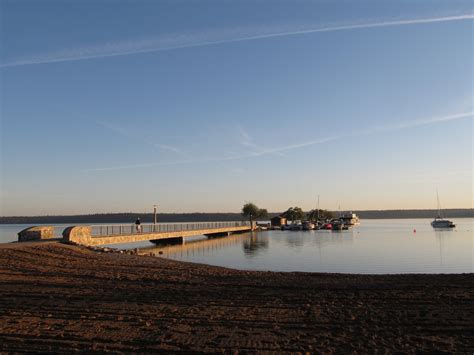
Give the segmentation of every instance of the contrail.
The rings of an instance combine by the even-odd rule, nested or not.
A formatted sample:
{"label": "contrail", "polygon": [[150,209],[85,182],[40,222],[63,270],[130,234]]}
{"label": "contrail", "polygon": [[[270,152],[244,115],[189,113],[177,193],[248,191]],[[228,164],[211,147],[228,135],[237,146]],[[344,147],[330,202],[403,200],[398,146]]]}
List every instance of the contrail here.
{"label": "contrail", "polygon": [[[267,152],[266,149],[254,143],[253,142],[251,137],[248,133],[248,132],[243,129],[244,128],[239,125],[237,125],[238,129],[240,132],[240,145],[244,146],[245,147],[253,149],[253,153],[261,154],[265,154]],[[284,157],[284,154],[280,152],[275,152],[276,155]]]}
{"label": "contrail", "polygon": [[233,156],[221,158],[213,158],[195,159],[169,162],[153,163],[149,163],[129,165],[110,167],[99,168],[87,169],[83,171],[85,172],[115,171],[119,170],[141,168],[166,166],[185,165],[199,163],[214,162],[218,162],[234,160],[239,160],[248,157],[257,156],[261,154],[253,153],[252,154],[237,156]]}
{"label": "contrail", "polygon": [[474,117],[474,111],[460,113],[443,116],[436,116],[428,118],[424,118],[392,125],[377,127],[372,127],[347,134],[328,137],[296,144],[267,149],[260,152],[256,152],[247,154],[218,158],[209,158],[156,163],[151,163],[101,168],[88,169],[83,172],[98,172],[140,168],[155,167],[164,166],[183,165],[199,163],[216,162],[239,160],[257,157],[265,155],[279,153],[291,150],[302,148],[338,140],[345,138],[364,136],[380,132],[387,132],[399,130],[432,124],[457,120],[470,117]]}
{"label": "contrail", "polygon": [[415,120],[392,125],[377,127],[373,127],[362,130],[354,131],[351,133],[304,142],[298,144],[290,145],[272,149],[268,149],[265,153],[274,152],[283,152],[285,151],[314,145],[332,141],[344,138],[355,137],[374,134],[373,133],[394,131],[402,129],[410,128],[442,122],[445,122],[474,116],[474,111],[444,116],[439,116]]}
{"label": "contrail", "polygon": [[[221,36],[223,31],[206,32],[168,36],[161,36],[156,38],[133,41],[128,41],[109,43],[102,45],[69,49],[58,52],[41,55],[33,57],[22,58],[6,63],[0,64],[0,68],[4,68],[27,65],[51,63],[109,57],[174,50],[178,49],[222,44],[288,36],[327,32],[373,28],[382,27],[399,26],[456,21],[470,20],[474,19],[474,14],[463,14],[463,15],[388,21],[367,23],[320,27],[289,31],[274,31],[263,33],[250,35],[250,34],[229,38],[213,40],[212,37]],[[241,31],[232,31],[234,35]]]}
{"label": "contrail", "polygon": [[108,129],[118,134],[131,140],[142,142],[146,144],[162,150],[170,151],[177,154],[182,156],[182,157],[187,159],[188,155],[178,148],[173,146],[153,142],[147,139],[139,138],[141,139],[136,139],[136,136],[129,131],[119,126],[110,123],[105,121],[97,121],[96,123],[107,129]]}

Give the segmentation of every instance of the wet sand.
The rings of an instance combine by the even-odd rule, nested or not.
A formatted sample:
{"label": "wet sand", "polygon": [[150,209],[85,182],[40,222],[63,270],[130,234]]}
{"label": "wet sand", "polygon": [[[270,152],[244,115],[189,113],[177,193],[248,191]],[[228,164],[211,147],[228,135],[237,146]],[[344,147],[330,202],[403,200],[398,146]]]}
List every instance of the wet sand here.
{"label": "wet sand", "polygon": [[53,243],[0,246],[0,352],[21,352],[38,351],[49,352],[96,351],[125,352],[143,351],[156,352],[274,352],[367,353],[376,350],[391,352],[437,351],[455,353],[474,353],[474,274],[450,275],[359,275],[300,273],[251,272],[179,262],[154,257],[98,252],[80,247]]}

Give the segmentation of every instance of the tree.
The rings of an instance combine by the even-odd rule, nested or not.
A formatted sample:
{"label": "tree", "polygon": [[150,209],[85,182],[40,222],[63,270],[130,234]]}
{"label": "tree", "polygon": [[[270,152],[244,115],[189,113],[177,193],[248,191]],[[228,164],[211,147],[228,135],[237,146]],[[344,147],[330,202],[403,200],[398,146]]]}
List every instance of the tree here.
{"label": "tree", "polygon": [[335,217],[335,216],[334,212],[333,212],[326,210],[321,210],[320,215],[323,216],[324,219],[334,219]]}
{"label": "tree", "polygon": [[292,223],[297,220],[301,220],[303,219],[305,215],[301,208],[299,207],[290,207],[284,214],[284,216],[292,221]]}
{"label": "tree", "polygon": [[242,209],[242,215],[249,218],[251,225],[253,225],[253,223],[254,219],[267,217],[268,213],[269,212],[265,209],[260,209],[253,203],[249,202],[245,204],[244,205]]}
{"label": "tree", "polygon": [[308,220],[315,221],[319,220],[318,219],[318,215],[320,220],[325,220],[334,218],[334,214],[332,212],[325,210],[319,210],[319,215],[318,213],[318,209],[314,209],[314,210],[309,211],[307,215]]}
{"label": "tree", "polygon": [[260,219],[267,218],[268,218],[268,213],[267,209],[259,209],[257,218],[262,218]]}

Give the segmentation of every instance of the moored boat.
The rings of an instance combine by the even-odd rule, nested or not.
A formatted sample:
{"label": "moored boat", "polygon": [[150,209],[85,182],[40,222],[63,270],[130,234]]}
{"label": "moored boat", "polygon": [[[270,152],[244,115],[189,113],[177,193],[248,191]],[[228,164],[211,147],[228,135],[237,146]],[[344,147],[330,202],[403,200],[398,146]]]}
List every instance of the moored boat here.
{"label": "moored boat", "polygon": [[344,229],[344,223],[342,221],[338,220],[333,220],[332,223],[332,230],[335,231],[340,231]]}
{"label": "moored boat", "polygon": [[457,226],[451,221],[443,218],[442,216],[442,212],[440,203],[439,199],[438,190],[437,193],[437,200],[438,214],[436,218],[431,222],[431,226],[434,228],[442,228],[446,229],[450,228],[454,228]]}
{"label": "moored boat", "polygon": [[342,220],[338,219],[335,219],[331,221],[333,231],[337,231],[348,230],[349,228]]}
{"label": "moored boat", "polygon": [[344,224],[348,226],[359,225],[360,223],[359,217],[354,213],[350,212],[349,213],[345,213],[341,215],[340,219]]}
{"label": "moored boat", "polygon": [[440,217],[436,217],[431,223],[432,227],[435,228],[455,228],[456,226],[452,221],[445,219],[444,219]]}
{"label": "moored boat", "polygon": [[294,223],[296,224],[291,224],[290,227],[290,231],[300,231],[302,230],[302,226],[303,225],[299,224]]}
{"label": "moored boat", "polygon": [[328,222],[328,223],[323,224],[321,228],[319,229],[328,230],[332,230],[332,223]]}
{"label": "moored boat", "polygon": [[315,228],[315,224],[309,221],[305,221],[304,223],[303,221],[302,229],[306,231],[310,230],[314,230]]}

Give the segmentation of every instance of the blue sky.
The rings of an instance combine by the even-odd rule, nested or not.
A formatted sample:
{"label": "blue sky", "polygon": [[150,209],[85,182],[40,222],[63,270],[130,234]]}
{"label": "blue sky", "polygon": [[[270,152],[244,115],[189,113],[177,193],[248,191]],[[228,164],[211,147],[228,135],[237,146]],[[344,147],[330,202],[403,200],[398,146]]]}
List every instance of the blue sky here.
{"label": "blue sky", "polygon": [[444,208],[471,208],[473,203],[473,1],[340,1],[266,1],[183,1],[38,1],[0,0],[1,8],[1,215],[31,215],[134,211],[150,211],[154,203],[164,212],[238,211],[247,200],[276,212],[297,205],[305,209],[314,208],[319,194],[322,208],[335,209],[435,208],[437,188]]}

